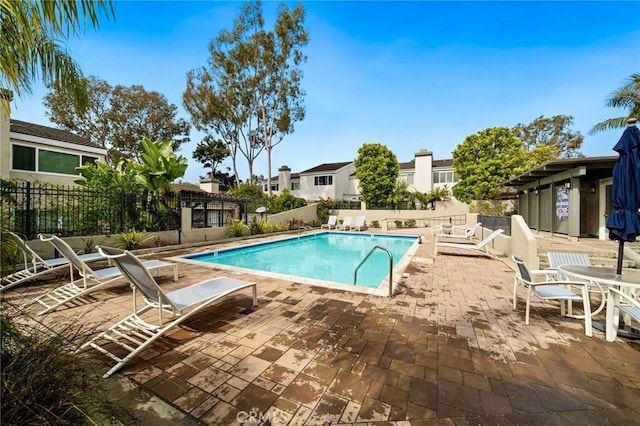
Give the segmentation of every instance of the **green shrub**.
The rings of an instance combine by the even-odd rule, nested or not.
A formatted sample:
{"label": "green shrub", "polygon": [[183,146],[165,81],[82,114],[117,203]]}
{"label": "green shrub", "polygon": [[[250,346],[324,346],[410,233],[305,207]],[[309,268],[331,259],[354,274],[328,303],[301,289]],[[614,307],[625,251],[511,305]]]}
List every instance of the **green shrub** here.
{"label": "green shrub", "polygon": [[148,235],[144,232],[140,232],[135,230],[130,231],[119,234],[120,241],[118,247],[128,250],[135,250],[141,248],[146,241],[150,240],[153,236]]}
{"label": "green shrub", "polygon": [[0,423],[10,425],[113,424],[113,417],[120,417],[124,420],[124,411],[116,408],[102,387],[103,382],[94,370],[93,356],[83,351],[77,352],[80,347],[95,331],[80,321],[62,321],[52,324],[55,330],[31,318],[14,306],[3,302],[0,329],[2,344],[1,360],[2,380],[2,406]]}
{"label": "green shrub", "polygon": [[83,239],[83,249],[81,250],[81,254],[86,254],[93,253],[96,249],[96,244],[93,237],[88,237],[87,239]]}
{"label": "green shrub", "polygon": [[242,220],[234,220],[229,226],[228,224],[227,232],[227,236],[232,237],[239,237],[243,236],[244,231],[247,227]]}
{"label": "green shrub", "polygon": [[373,228],[380,228],[380,225],[378,220],[372,220],[370,226]]}
{"label": "green shrub", "polygon": [[403,221],[401,220],[395,220],[394,222],[397,228],[402,228],[403,226]]}
{"label": "green shrub", "polygon": [[404,222],[404,226],[408,228],[411,228],[416,227],[416,220],[414,219],[408,219]]}
{"label": "green shrub", "polygon": [[254,234],[265,234],[270,232],[271,227],[267,219],[254,219],[251,226],[251,233]]}

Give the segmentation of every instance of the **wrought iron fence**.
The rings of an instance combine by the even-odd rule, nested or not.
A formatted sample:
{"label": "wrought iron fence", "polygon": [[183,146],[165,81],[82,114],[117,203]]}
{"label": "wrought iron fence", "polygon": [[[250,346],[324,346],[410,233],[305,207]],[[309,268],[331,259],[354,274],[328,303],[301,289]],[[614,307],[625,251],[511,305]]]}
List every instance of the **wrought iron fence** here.
{"label": "wrought iron fence", "polygon": [[60,236],[74,236],[118,233],[133,230],[157,231],[178,229],[180,224],[179,198],[176,194],[156,199],[147,193],[128,193],[120,191],[99,191],[78,187],[67,187],[27,182],[17,182],[1,180],[0,185],[0,214],[3,222],[3,226],[30,239],[36,238],[38,233],[54,233]]}

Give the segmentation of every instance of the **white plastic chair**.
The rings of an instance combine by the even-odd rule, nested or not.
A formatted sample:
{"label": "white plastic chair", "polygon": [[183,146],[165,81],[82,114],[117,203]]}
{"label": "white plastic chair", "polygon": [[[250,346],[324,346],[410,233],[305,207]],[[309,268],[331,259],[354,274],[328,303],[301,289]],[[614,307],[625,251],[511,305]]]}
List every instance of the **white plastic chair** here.
{"label": "white plastic chair", "polygon": [[[50,241],[56,248],[69,262],[72,266],[76,268],[81,278],[74,280],[72,275],[71,281],[64,285],[57,287],[51,289],[42,295],[31,300],[25,304],[28,305],[37,303],[46,308],[36,314],[41,315],[48,313],[69,302],[101,288],[110,283],[120,278],[122,275],[120,271],[117,267],[112,267],[96,270],[89,267],[71,248],[65,241],[54,235],[40,235],[40,239],[44,241]],[[144,262],[145,267],[149,269],[156,269],[164,267],[169,267],[173,268],[174,281],[178,281],[178,264],[157,260],[151,260]]]}
{"label": "white plastic chair", "polygon": [[[525,325],[529,325],[531,296],[533,295],[543,300],[576,301],[582,301],[585,314],[584,316],[585,326],[585,334],[590,337],[592,336],[592,331],[590,303],[588,295],[588,286],[586,282],[572,281],[534,281],[534,274],[527,267],[523,260],[513,255],[512,259],[516,263],[518,270],[514,276],[527,291],[526,300]],[[581,288],[581,294],[577,294],[570,290],[570,286],[576,286]],[[565,316],[565,308],[564,303],[560,303],[561,315]],[[514,310],[516,306],[515,291],[514,293]]]}
{"label": "white plastic chair", "polygon": [[[253,307],[258,305],[256,283],[247,282],[225,277],[216,278],[200,282],[169,293],[164,293],[150,274],[148,270],[140,260],[130,252],[108,247],[98,247],[99,251],[113,260],[131,285],[133,292],[133,312],[125,318],[113,325],[84,344],[81,349],[91,347],[108,356],[117,363],[103,377],[108,377],[139,353],[144,350],[169,330],[179,325],[217,300],[232,293],[251,287],[253,294]],[[146,315],[145,319],[142,318],[143,314],[156,309],[158,313],[157,320],[152,320],[153,316]],[[143,296],[144,307],[137,307],[137,292]]]}
{"label": "white plastic chair", "polygon": [[338,225],[336,228],[344,231],[352,229],[351,228],[352,217],[348,216],[344,218],[342,224]]}
{"label": "white plastic chair", "polygon": [[331,215],[328,217],[328,221],[326,224],[322,224],[321,227],[321,229],[332,229],[336,228],[337,216],[335,215]]}
{"label": "white plastic chair", "polygon": [[625,324],[629,325],[631,319],[640,322],[640,302],[627,294],[614,288],[610,287],[609,289],[606,313],[606,320],[605,337],[607,341],[612,342],[616,340],[619,323],[619,316],[621,310],[624,315]]}
{"label": "white plastic chair", "polygon": [[365,217],[363,216],[357,216],[356,219],[355,223],[353,227],[350,228],[357,231],[363,231],[365,227]]}

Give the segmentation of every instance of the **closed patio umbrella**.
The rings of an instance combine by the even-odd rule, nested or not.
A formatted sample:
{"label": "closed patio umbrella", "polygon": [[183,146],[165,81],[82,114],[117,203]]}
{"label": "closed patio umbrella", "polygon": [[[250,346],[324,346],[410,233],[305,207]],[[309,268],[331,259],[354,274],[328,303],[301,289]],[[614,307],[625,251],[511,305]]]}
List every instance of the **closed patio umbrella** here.
{"label": "closed patio umbrella", "polygon": [[627,126],[620,139],[613,149],[620,155],[613,168],[613,180],[611,196],[611,200],[614,210],[608,218],[606,226],[609,230],[609,238],[619,242],[617,270],[617,274],[621,274],[624,245],[625,241],[634,242],[640,233],[640,216],[639,212],[640,206],[640,130],[636,126],[637,119],[628,119]]}

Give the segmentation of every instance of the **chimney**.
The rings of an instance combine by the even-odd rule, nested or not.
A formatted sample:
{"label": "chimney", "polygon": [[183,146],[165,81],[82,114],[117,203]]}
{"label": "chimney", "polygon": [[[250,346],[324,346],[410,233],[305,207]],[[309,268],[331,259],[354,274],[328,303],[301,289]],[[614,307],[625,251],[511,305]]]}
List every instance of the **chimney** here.
{"label": "chimney", "polygon": [[279,186],[278,186],[280,194],[284,189],[291,191],[291,170],[288,166],[284,165],[278,169],[279,173],[278,182]]}

